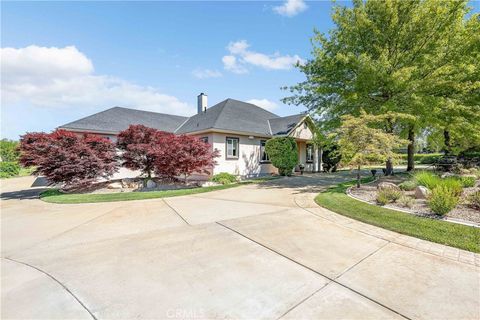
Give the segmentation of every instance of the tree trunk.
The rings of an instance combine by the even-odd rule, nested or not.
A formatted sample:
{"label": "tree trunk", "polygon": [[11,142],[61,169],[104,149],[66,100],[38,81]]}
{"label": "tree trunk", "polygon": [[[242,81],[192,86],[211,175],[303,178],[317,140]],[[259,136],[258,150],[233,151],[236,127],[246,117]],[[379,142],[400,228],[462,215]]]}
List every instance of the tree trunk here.
{"label": "tree trunk", "polygon": [[386,176],[390,176],[393,175],[393,163],[391,158],[388,158],[386,162],[386,169],[385,174]]}
{"label": "tree trunk", "polygon": [[[386,176],[390,176],[393,175],[393,163],[391,158],[388,158],[386,162],[385,173]],[[391,118],[387,119],[386,130],[387,133],[392,134],[393,132],[393,123]]]}
{"label": "tree trunk", "polygon": [[407,149],[408,156],[407,159],[407,171],[411,171],[414,170],[414,148],[415,138],[415,134],[413,126],[409,127],[408,136],[409,143]]}
{"label": "tree trunk", "polygon": [[447,156],[451,154],[451,142],[450,133],[448,129],[444,129],[443,136],[444,134],[444,141],[445,149],[444,151]]}
{"label": "tree trunk", "polygon": [[360,165],[358,165],[357,170],[357,188],[360,188]]}

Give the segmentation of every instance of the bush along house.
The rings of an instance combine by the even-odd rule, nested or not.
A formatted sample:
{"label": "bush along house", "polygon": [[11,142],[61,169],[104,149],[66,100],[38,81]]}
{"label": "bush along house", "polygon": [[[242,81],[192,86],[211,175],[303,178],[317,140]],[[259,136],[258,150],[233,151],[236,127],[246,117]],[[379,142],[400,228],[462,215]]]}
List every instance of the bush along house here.
{"label": "bush along house", "polygon": [[322,171],[321,152],[312,142],[313,138],[313,121],[308,115],[300,114],[281,117],[253,104],[231,99],[227,99],[211,107],[207,107],[207,95],[201,93],[198,97],[198,113],[190,117],[186,117],[119,107],[114,107],[61,126],[58,128],[81,134],[89,133],[104,136],[115,142],[117,134],[132,125],[139,124],[179,135],[183,134],[196,136],[216,149],[220,151],[220,157],[216,159],[217,163],[212,174],[226,172],[244,177],[252,177],[277,173],[277,169],[271,165],[268,156],[265,152],[265,142],[272,137],[287,136],[295,138],[298,149],[298,170],[300,165],[304,165],[306,172]]}

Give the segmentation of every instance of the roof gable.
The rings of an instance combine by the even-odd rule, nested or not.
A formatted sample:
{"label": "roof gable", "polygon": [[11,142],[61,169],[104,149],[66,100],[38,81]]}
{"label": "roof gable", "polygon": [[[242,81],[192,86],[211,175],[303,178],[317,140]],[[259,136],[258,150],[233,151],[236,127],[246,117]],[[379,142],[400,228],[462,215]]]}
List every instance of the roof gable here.
{"label": "roof gable", "polygon": [[231,131],[252,133],[262,135],[271,135],[270,129],[268,123],[268,119],[277,118],[277,115],[255,105],[232,99],[227,99],[209,108],[205,112],[192,116],[175,132],[180,134],[211,129],[231,130]]}
{"label": "roof gable", "polygon": [[272,135],[277,136],[282,136],[287,135],[304,119],[305,115],[303,114],[296,114],[298,115],[294,115],[283,117],[279,117],[271,119],[268,120],[270,125]]}

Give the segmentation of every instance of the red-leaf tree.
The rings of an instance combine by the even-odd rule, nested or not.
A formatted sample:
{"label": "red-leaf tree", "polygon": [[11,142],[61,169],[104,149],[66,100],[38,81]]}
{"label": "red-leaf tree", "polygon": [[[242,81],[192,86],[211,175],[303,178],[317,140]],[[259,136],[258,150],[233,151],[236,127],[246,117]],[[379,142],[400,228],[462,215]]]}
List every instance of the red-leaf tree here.
{"label": "red-leaf tree", "polygon": [[154,151],[158,137],[158,130],[141,125],[130,125],[128,128],[120,133],[117,138],[117,146],[122,152],[121,158],[123,162],[123,165],[129,169],[135,170],[139,170],[149,178],[150,178],[154,169],[155,155]]}
{"label": "red-leaf tree", "polygon": [[71,132],[63,130],[57,130],[51,133],[28,133],[20,138],[20,149],[21,153],[20,162],[25,166],[36,166],[34,174],[39,175],[44,175],[50,183],[55,184],[59,183],[63,184],[62,188],[66,190],[85,187],[100,178],[108,178],[117,171],[117,167],[115,150],[115,146],[107,139],[92,135],[78,136]]}
{"label": "red-leaf tree", "polygon": [[180,147],[177,137],[173,134],[161,131],[158,131],[156,135],[155,141],[155,145],[153,149],[153,152],[155,156],[154,164],[154,171],[157,176],[165,180],[175,180],[179,173],[178,162],[178,158],[177,154]]}
{"label": "red-leaf tree", "polygon": [[219,156],[219,150],[213,150],[211,145],[200,140],[196,137],[192,136],[182,135],[176,137],[177,142],[176,153],[178,172],[185,177],[185,182],[192,173],[210,173],[216,163],[215,158]]}

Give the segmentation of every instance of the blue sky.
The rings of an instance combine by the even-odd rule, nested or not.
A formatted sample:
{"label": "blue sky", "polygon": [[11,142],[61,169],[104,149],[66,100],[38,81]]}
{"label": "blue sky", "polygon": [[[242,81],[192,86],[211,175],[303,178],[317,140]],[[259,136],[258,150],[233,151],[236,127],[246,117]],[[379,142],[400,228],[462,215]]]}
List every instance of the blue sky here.
{"label": "blue sky", "polygon": [[287,7],[287,2],[40,2],[2,2],[1,42],[2,54],[2,138],[16,138],[27,131],[49,131],[62,124],[116,105],[176,114],[188,115],[195,112],[197,95],[201,92],[208,93],[210,106],[227,98],[256,102],[279,115],[286,115],[301,112],[302,108],[283,105],[279,100],[287,94],[279,87],[297,83],[303,79],[302,74],[290,66],[294,61],[308,59],[311,51],[310,39],[314,28],[326,32],[332,27],[330,16],[332,3],[328,2],[307,2],[291,0]]}

